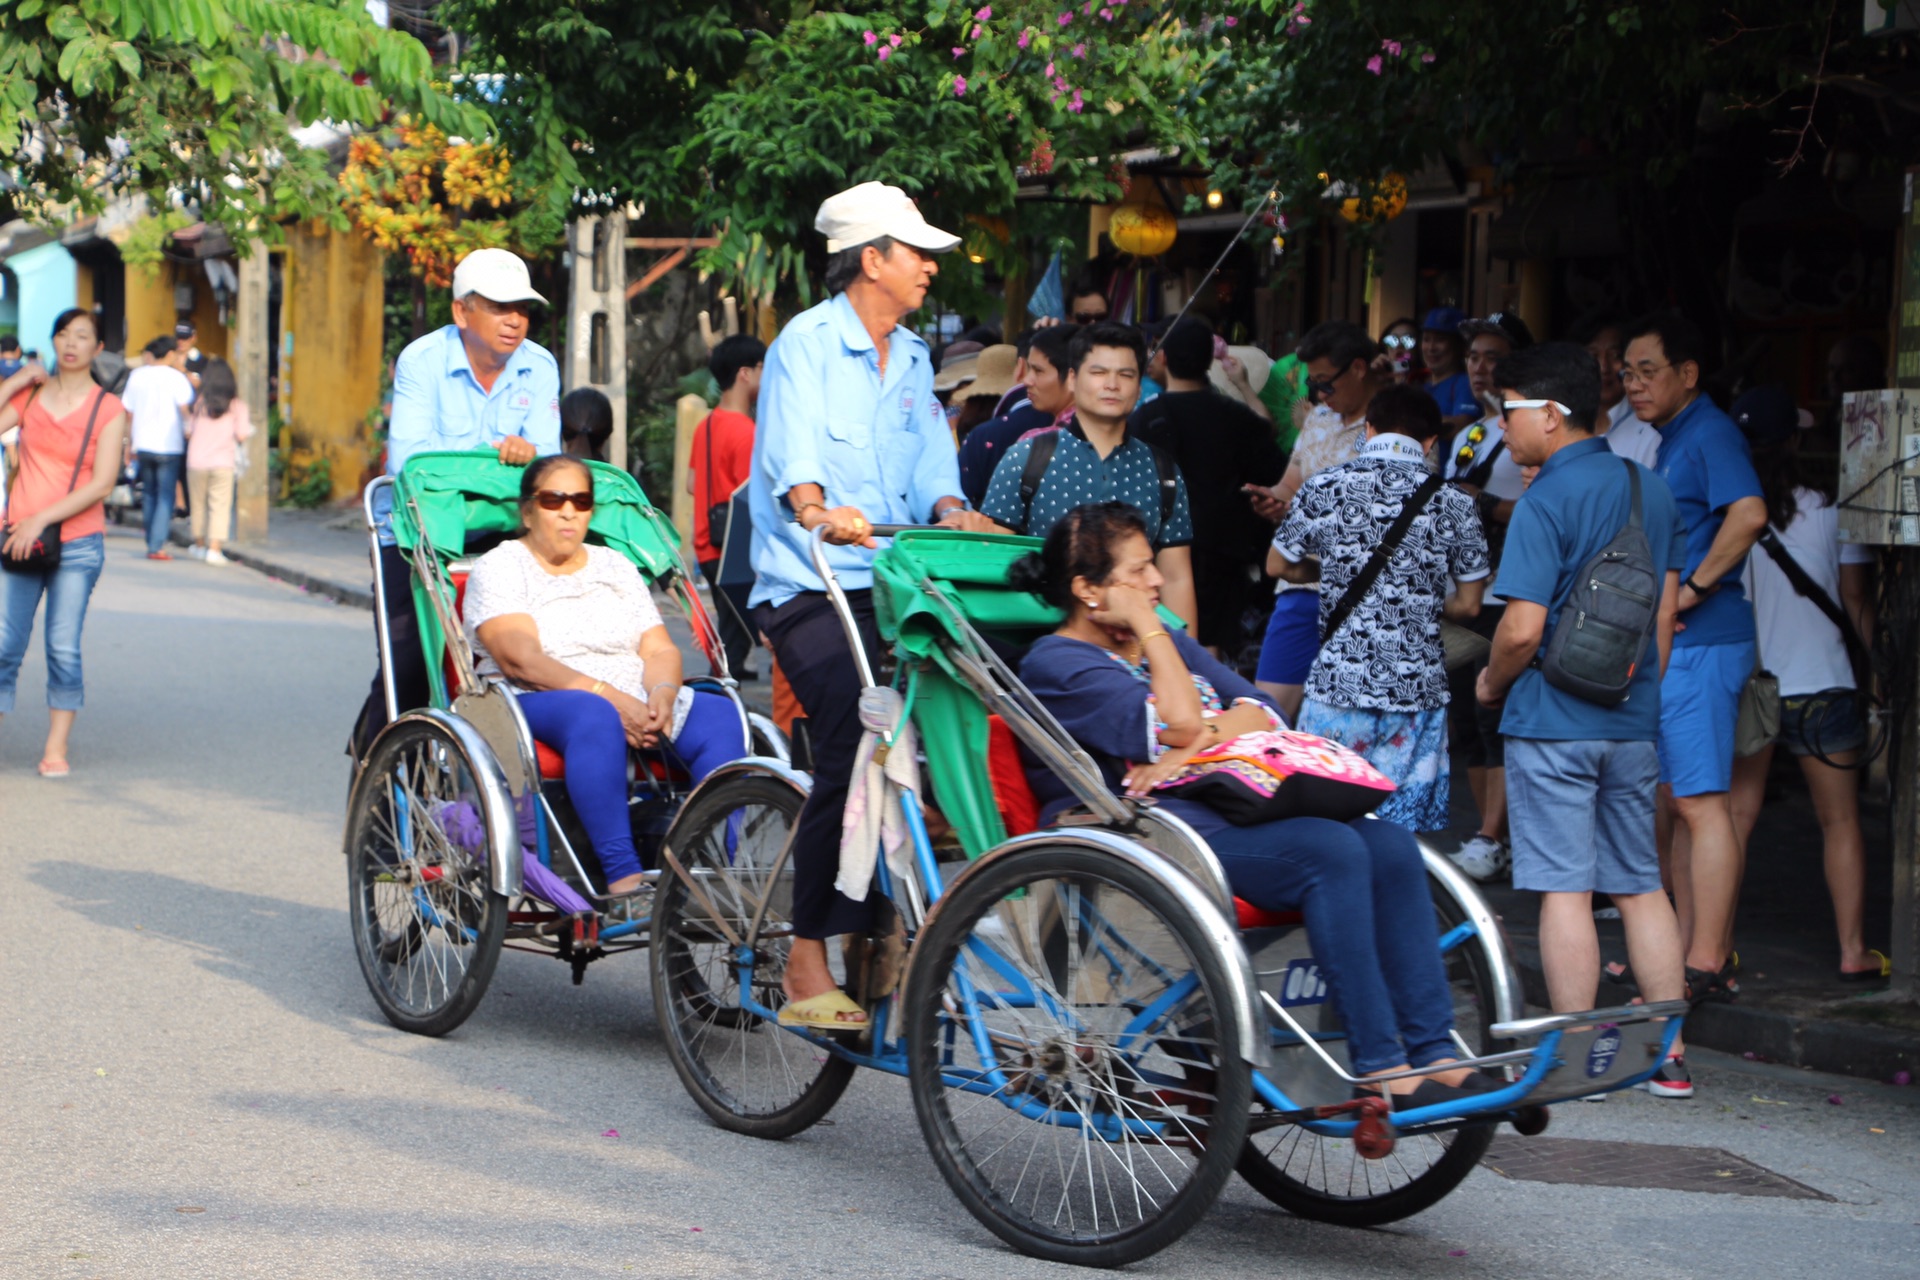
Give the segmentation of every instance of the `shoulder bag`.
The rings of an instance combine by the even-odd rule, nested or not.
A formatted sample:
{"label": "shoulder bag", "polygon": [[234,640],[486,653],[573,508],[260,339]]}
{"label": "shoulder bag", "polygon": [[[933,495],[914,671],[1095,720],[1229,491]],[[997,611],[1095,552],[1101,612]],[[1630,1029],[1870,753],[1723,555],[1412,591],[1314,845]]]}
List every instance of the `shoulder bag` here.
{"label": "shoulder bag", "polygon": [[1193,756],[1179,771],[1156,787],[1154,794],[1204,803],[1233,825],[1247,826],[1304,815],[1349,822],[1373,811],[1395,791],[1395,784],[1358,753],[1325,737],[1293,730],[1266,730],[1241,734]]}
{"label": "shoulder bag", "polygon": [[[58,569],[61,555],[61,521],[46,526],[31,546],[26,556],[19,558],[0,555],[0,567],[9,572],[25,574],[46,574]],[[95,427],[99,410],[107,394],[104,390],[98,390],[95,395],[85,431],[76,459],[67,492],[69,496],[75,489]],[[28,433],[26,429],[26,415],[40,389],[37,385],[23,412],[19,442],[23,465]]]}
{"label": "shoulder bag", "polygon": [[[1881,709],[1874,691],[1875,682],[1870,647],[1860,634],[1852,619],[1791,555],[1770,526],[1760,535],[1759,545],[1774,560],[1796,592],[1818,608],[1840,631],[1856,683],[1852,694],[1861,724],[1872,726],[1880,721]],[[1886,739],[1881,736],[1876,744],[1870,734],[1868,748],[1853,767],[1863,767],[1885,747]],[[1829,690],[1827,694],[1837,694],[1839,690]],[[1775,696],[1777,702],[1778,690],[1775,680]]]}

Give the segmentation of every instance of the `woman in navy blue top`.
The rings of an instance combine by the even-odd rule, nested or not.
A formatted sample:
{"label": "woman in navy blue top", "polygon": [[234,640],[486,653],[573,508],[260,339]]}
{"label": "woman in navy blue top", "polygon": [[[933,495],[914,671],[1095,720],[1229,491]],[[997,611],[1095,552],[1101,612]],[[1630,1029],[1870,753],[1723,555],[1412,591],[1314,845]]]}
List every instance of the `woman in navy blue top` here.
{"label": "woman in navy blue top", "polygon": [[[1156,614],[1161,580],[1141,516],[1128,504],[1109,502],[1076,507],[1054,526],[1042,551],[1015,564],[1009,581],[1068,611],[1066,623],[1034,645],[1021,665],[1021,679],[1095,762],[1115,793],[1142,798],[1204,747],[1245,733],[1287,726],[1266,696],[1183,634],[1169,633]],[[1262,909],[1302,911],[1319,962],[1346,1024],[1354,1073],[1372,1075],[1454,1061],[1452,1006],[1421,854],[1411,833],[1394,823],[1369,818],[1348,823],[1302,817],[1237,828],[1200,802],[1171,798],[1158,801],[1208,840],[1237,896]],[[1460,1070],[1386,1082],[1401,1107],[1461,1100],[1487,1078]],[[1046,823],[1072,802],[1071,792],[1048,771],[1029,766],[1029,777]]]}

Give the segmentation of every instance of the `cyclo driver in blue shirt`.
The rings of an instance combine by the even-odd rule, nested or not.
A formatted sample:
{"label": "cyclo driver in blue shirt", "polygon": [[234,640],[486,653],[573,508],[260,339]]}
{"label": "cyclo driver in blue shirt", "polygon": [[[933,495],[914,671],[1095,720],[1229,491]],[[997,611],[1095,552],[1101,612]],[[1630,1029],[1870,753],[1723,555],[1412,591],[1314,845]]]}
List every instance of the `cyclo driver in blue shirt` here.
{"label": "cyclo driver in blue shirt", "polygon": [[[451,284],[453,323],[411,342],[396,360],[386,453],[386,474],[396,476],[413,453],[429,450],[493,449],[502,463],[522,468],[536,457],[561,451],[558,364],[549,351],[527,339],[531,303],[547,303],[532,287],[525,262],[507,250],[489,248],[467,254],[456,267]],[[398,707],[402,712],[428,704],[430,688],[412,602],[409,567],[390,530],[391,490],[376,495],[375,517],[380,537],[380,568]],[[388,720],[381,676],[377,673],[350,740],[349,753],[360,762]]]}
{"label": "cyclo driver in blue shirt", "polygon": [[873,524],[935,523],[967,531],[1003,531],[965,506],[952,436],[934,390],[929,347],[899,322],[921,307],[938,265],[934,256],[956,248],[960,238],[928,225],[909,196],[897,188],[870,181],[825,200],[814,225],[828,239],[827,300],[792,319],[766,353],[749,490],[756,585],[750,600],[754,624],[766,637],[807,716],[813,757],[813,789],[799,817],[793,845],[793,940],[785,971],[782,1025],[849,1031],[865,1026],[866,1014],[836,983],[827,965],[826,938],[869,932],[872,908],[835,890],[844,806],[861,731],[858,715],[859,676],[847,640],[810,559],[814,530],[824,528],[829,563],[848,596],[870,661],[880,656],[872,599]]}

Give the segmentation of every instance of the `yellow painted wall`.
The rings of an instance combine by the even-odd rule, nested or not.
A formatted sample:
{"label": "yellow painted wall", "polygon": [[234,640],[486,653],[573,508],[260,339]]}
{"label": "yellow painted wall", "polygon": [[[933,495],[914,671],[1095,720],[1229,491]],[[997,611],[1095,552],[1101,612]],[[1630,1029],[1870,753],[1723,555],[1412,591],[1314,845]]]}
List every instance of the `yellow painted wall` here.
{"label": "yellow painted wall", "polygon": [[129,265],[124,268],[125,305],[127,332],[126,356],[131,357],[157,336],[171,332],[176,322],[173,300],[171,271],[168,264],[162,262],[151,271],[144,267]]}
{"label": "yellow painted wall", "polygon": [[280,378],[293,449],[328,459],[335,499],[357,495],[372,464],[372,442],[364,419],[379,404],[383,331],[383,253],[363,237],[303,225],[289,228],[287,243],[285,330],[291,337],[291,356],[283,338]]}

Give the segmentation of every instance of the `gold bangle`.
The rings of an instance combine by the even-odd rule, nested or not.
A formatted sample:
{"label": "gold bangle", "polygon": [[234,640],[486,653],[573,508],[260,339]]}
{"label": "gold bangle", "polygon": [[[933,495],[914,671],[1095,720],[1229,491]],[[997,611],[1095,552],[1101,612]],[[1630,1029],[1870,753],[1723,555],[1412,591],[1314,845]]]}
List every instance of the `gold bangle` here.
{"label": "gold bangle", "polygon": [[1141,637],[1140,640],[1143,646],[1147,640],[1157,637],[1164,637],[1171,638],[1167,630],[1163,629],[1156,629]]}
{"label": "gold bangle", "polygon": [[590,687],[588,691],[591,694],[597,695],[601,693],[605,687],[604,681],[596,680]]}

